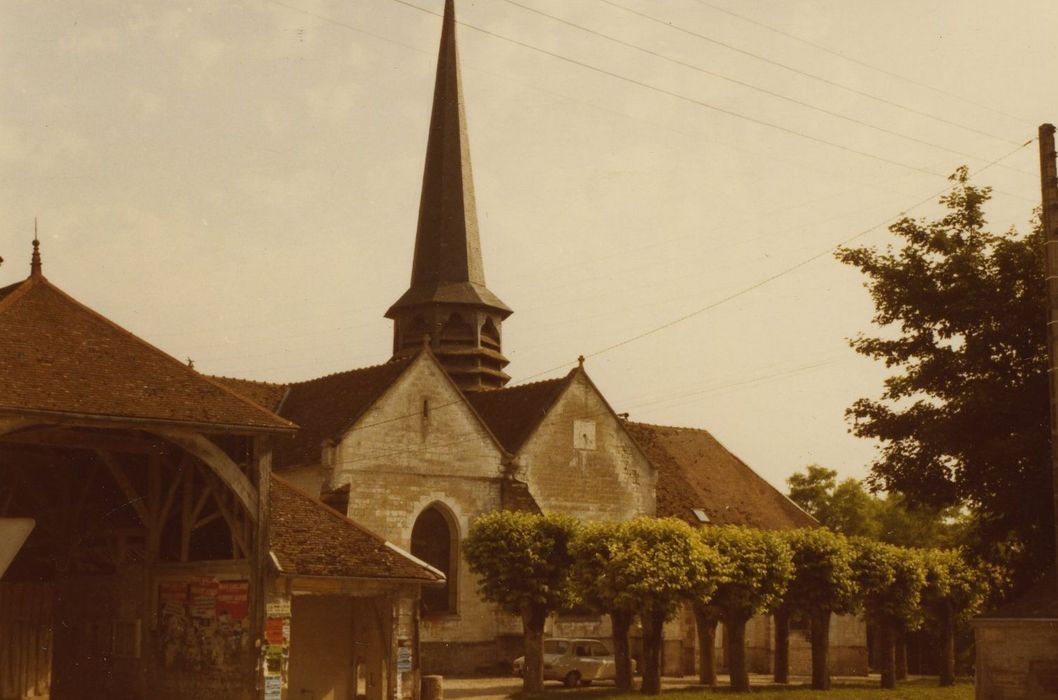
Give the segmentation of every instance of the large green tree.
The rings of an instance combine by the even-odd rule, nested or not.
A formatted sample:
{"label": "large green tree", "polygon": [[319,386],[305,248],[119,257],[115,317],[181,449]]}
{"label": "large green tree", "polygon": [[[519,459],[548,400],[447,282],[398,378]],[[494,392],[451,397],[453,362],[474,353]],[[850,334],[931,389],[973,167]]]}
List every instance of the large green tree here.
{"label": "large green tree", "polygon": [[703,543],[688,523],[672,518],[640,517],[622,524],[621,547],[614,553],[615,567],[627,572],[626,591],[639,613],[643,628],[642,693],[655,695],[660,693],[662,632],[664,623],[674,617],[679,608],[685,601],[707,599],[725,575],[725,563],[716,551]]}
{"label": "large green tree", "polygon": [[951,547],[961,543],[965,537],[966,516],[955,507],[939,508],[926,505],[910,505],[902,494],[896,493],[883,497],[868,492],[860,480],[849,478],[838,481],[836,471],[813,464],[787,478],[790,498],[829,529],[851,537],[865,537],[901,546],[932,547]]}
{"label": "large green tree", "polygon": [[615,683],[619,690],[631,690],[633,686],[629,634],[637,609],[639,598],[636,582],[640,574],[634,567],[642,563],[634,557],[624,556],[626,529],[621,523],[607,522],[587,525],[579,531],[571,546],[574,562],[573,573],[574,589],[580,603],[598,612],[610,615],[616,671]]}
{"label": "large green tree", "polygon": [[845,537],[822,528],[785,531],[782,536],[792,551],[794,571],[783,603],[789,610],[808,619],[810,626],[813,689],[825,690],[830,688],[829,659],[829,627],[831,614],[851,612],[855,604],[855,584],[853,579],[851,550]]}
{"label": "large green tree", "polygon": [[881,688],[894,688],[897,674],[896,651],[897,636],[901,631],[913,628],[921,621],[921,597],[926,578],[925,568],[920,550],[899,547],[864,538],[857,538],[852,541],[852,559],[853,577],[856,583],[858,601],[867,620],[875,625],[880,638],[881,662]]}
{"label": "large green tree", "polygon": [[995,568],[983,563],[970,564],[963,552],[955,550],[930,549],[922,553],[925,577],[925,583],[922,593],[923,610],[940,637],[940,663],[939,682],[941,686],[953,685],[955,681],[955,633],[957,624],[966,621],[980,612],[987,598],[998,581],[998,573]]}
{"label": "large green tree", "polygon": [[525,641],[524,690],[534,692],[543,689],[543,662],[542,645],[544,625],[549,614],[569,605],[572,593],[570,574],[573,562],[569,549],[577,528],[576,522],[567,516],[556,514],[541,515],[511,511],[498,511],[480,516],[473,523],[463,545],[464,555],[471,569],[479,578],[479,590],[483,598],[500,606],[504,610],[522,618]]}
{"label": "large green tree", "polygon": [[863,271],[876,311],[873,321],[882,331],[876,336],[860,336],[851,342],[856,351],[893,369],[879,398],[858,400],[847,410],[854,434],[880,441],[882,450],[872,466],[871,482],[876,487],[906,495],[912,501],[937,507],[964,504],[975,513],[976,546],[994,559],[1009,558],[1024,583],[1048,567],[1054,556],[1052,483],[1049,462],[1048,389],[1046,370],[1046,305],[1042,235],[1038,227],[1026,236],[1011,230],[1000,233],[989,232],[983,208],[990,197],[990,188],[971,185],[964,167],[951,176],[954,187],[939,200],[947,212],[934,221],[903,218],[890,227],[900,246],[841,248],[836,258]]}
{"label": "large green tree", "polygon": [[[727,579],[719,584],[708,599],[700,601],[719,611],[728,641],[728,669],[732,688],[736,691],[749,691],[749,680],[745,649],[746,645],[745,634],[746,624],[753,615],[769,612],[781,602],[794,572],[792,551],[784,539],[772,532],[738,526],[719,526],[700,529],[699,534],[705,543],[715,549],[726,562]],[[704,646],[700,650],[702,665],[711,660],[705,657],[714,651]]]}

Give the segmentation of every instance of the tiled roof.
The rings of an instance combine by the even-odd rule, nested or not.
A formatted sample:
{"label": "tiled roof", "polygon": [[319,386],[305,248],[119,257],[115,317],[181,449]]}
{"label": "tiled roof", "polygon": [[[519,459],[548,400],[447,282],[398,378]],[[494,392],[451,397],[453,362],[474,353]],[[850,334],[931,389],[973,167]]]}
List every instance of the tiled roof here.
{"label": "tiled roof", "polygon": [[301,427],[294,436],[280,438],[275,442],[274,465],[280,467],[319,462],[321,446],[324,440],[338,440],[391,385],[410,364],[413,358],[402,358],[380,365],[348,371],[290,385],[279,412],[282,416]]}
{"label": "tiled roof", "polygon": [[577,370],[573,370],[564,377],[501,389],[466,393],[468,400],[506,450],[513,454],[522,447],[569,383]]}
{"label": "tiled roof", "polygon": [[270,492],[270,546],[283,574],[295,576],[325,576],[329,577],[408,580],[428,583],[444,581],[443,575],[302,491],[280,477],[273,475]]}
{"label": "tiled roof", "polygon": [[677,517],[695,525],[702,524],[692,510],[699,509],[705,512],[711,524],[736,524],[768,529],[788,529],[819,526],[817,522],[730,452],[705,430],[659,426],[625,421],[625,426],[658,470],[657,497],[657,515]]}
{"label": "tiled roof", "polygon": [[180,423],[229,429],[291,430],[296,426],[202,375],[71,298],[38,274],[15,286],[0,290],[0,410],[85,414],[99,417]]}
{"label": "tiled roof", "polygon": [[235,392],[252,401],[256,404],[274,412],[278,411],[288,391],[288,385],[218,376],[209,376],[212,380],[225,386]]}

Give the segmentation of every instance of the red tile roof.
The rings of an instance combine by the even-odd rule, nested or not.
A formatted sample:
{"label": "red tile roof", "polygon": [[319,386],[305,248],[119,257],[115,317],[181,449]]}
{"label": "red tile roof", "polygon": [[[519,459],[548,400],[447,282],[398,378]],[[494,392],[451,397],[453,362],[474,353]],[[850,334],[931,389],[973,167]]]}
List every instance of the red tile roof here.
{"label": "red tile roof", "polygon": [[656,491],[657,515],[677,517],[695,525],[701,524],[692,509],[704,510],[711,524],[735,524],[767,529],[788,529],[819,526],[817,522],[734,455],[705,430],[662,426],[625,421],[626,428],[658,470],[658,481]]}
{"label": "red tile roof", "polygon": [[577,370],[572,370],[565,377],[494,390],[466,393],[468,400],[506,450],[513,454],[522,447],[570,382]]}
{"label": "red tile roof", "polygon": [[282,416],[299,425],[301,429],[293,436],[276,440],[273,460],[276,468],[320,462],[321,446],[324,440],[339,440],[361,416],[393,383],[411,363],[413,358],[402,358],[380,365],[348,371],[290,385],[279,411]]}
{"label": "red tile roof", "polygon": [[296,426],[204,376],[71,298],[38,274],[17,285],[0,290],[0,411],[91,415],[103,418],[186,424],[210,428],[262,430],[293,430]]}
{"label": "red tile roof", "polygon": [[318,576],[390,580],[403,580],[426,583],[442,582],[444,575],[422,562],[277,476],[273,475],[270,492],[270,546],[283,574],[294,576]]}

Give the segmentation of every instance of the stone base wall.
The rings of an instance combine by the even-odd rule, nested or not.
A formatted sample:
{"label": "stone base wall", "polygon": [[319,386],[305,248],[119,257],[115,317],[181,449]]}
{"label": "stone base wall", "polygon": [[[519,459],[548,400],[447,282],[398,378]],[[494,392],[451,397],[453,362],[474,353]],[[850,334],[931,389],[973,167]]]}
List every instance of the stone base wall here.
{"label": "stone base wall", "polygon": [[492,640],[480,642],[421,642],[421,650],[423,674],[429,675],[460,676],[491,675],[506,675],[511,673],[513,660],[524,655],[524,642],[521,636],[505,635]]}
{"label": "stone base wall", "polygon": [[981,700],[1058,700],[1058,619],[992,620],[980,619],[973,622],[976,644],[976,699]]}

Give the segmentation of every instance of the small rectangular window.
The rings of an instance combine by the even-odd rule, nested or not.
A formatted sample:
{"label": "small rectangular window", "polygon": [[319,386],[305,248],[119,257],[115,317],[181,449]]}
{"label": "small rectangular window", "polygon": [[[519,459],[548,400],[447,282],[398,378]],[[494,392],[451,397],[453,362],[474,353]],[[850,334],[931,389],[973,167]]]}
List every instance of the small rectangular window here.
{"label": "small rectangular window", "polygon": [[699,522],[704,523],[709,523],[710,520],[707,514],[704,510],[695,508],[691,510]]}
{"label": "small rectangular window", "polygon": [[596,425],[594,421],[584,420],[575,420],[573,426],[573,444],[575,449],[596,450]]}

